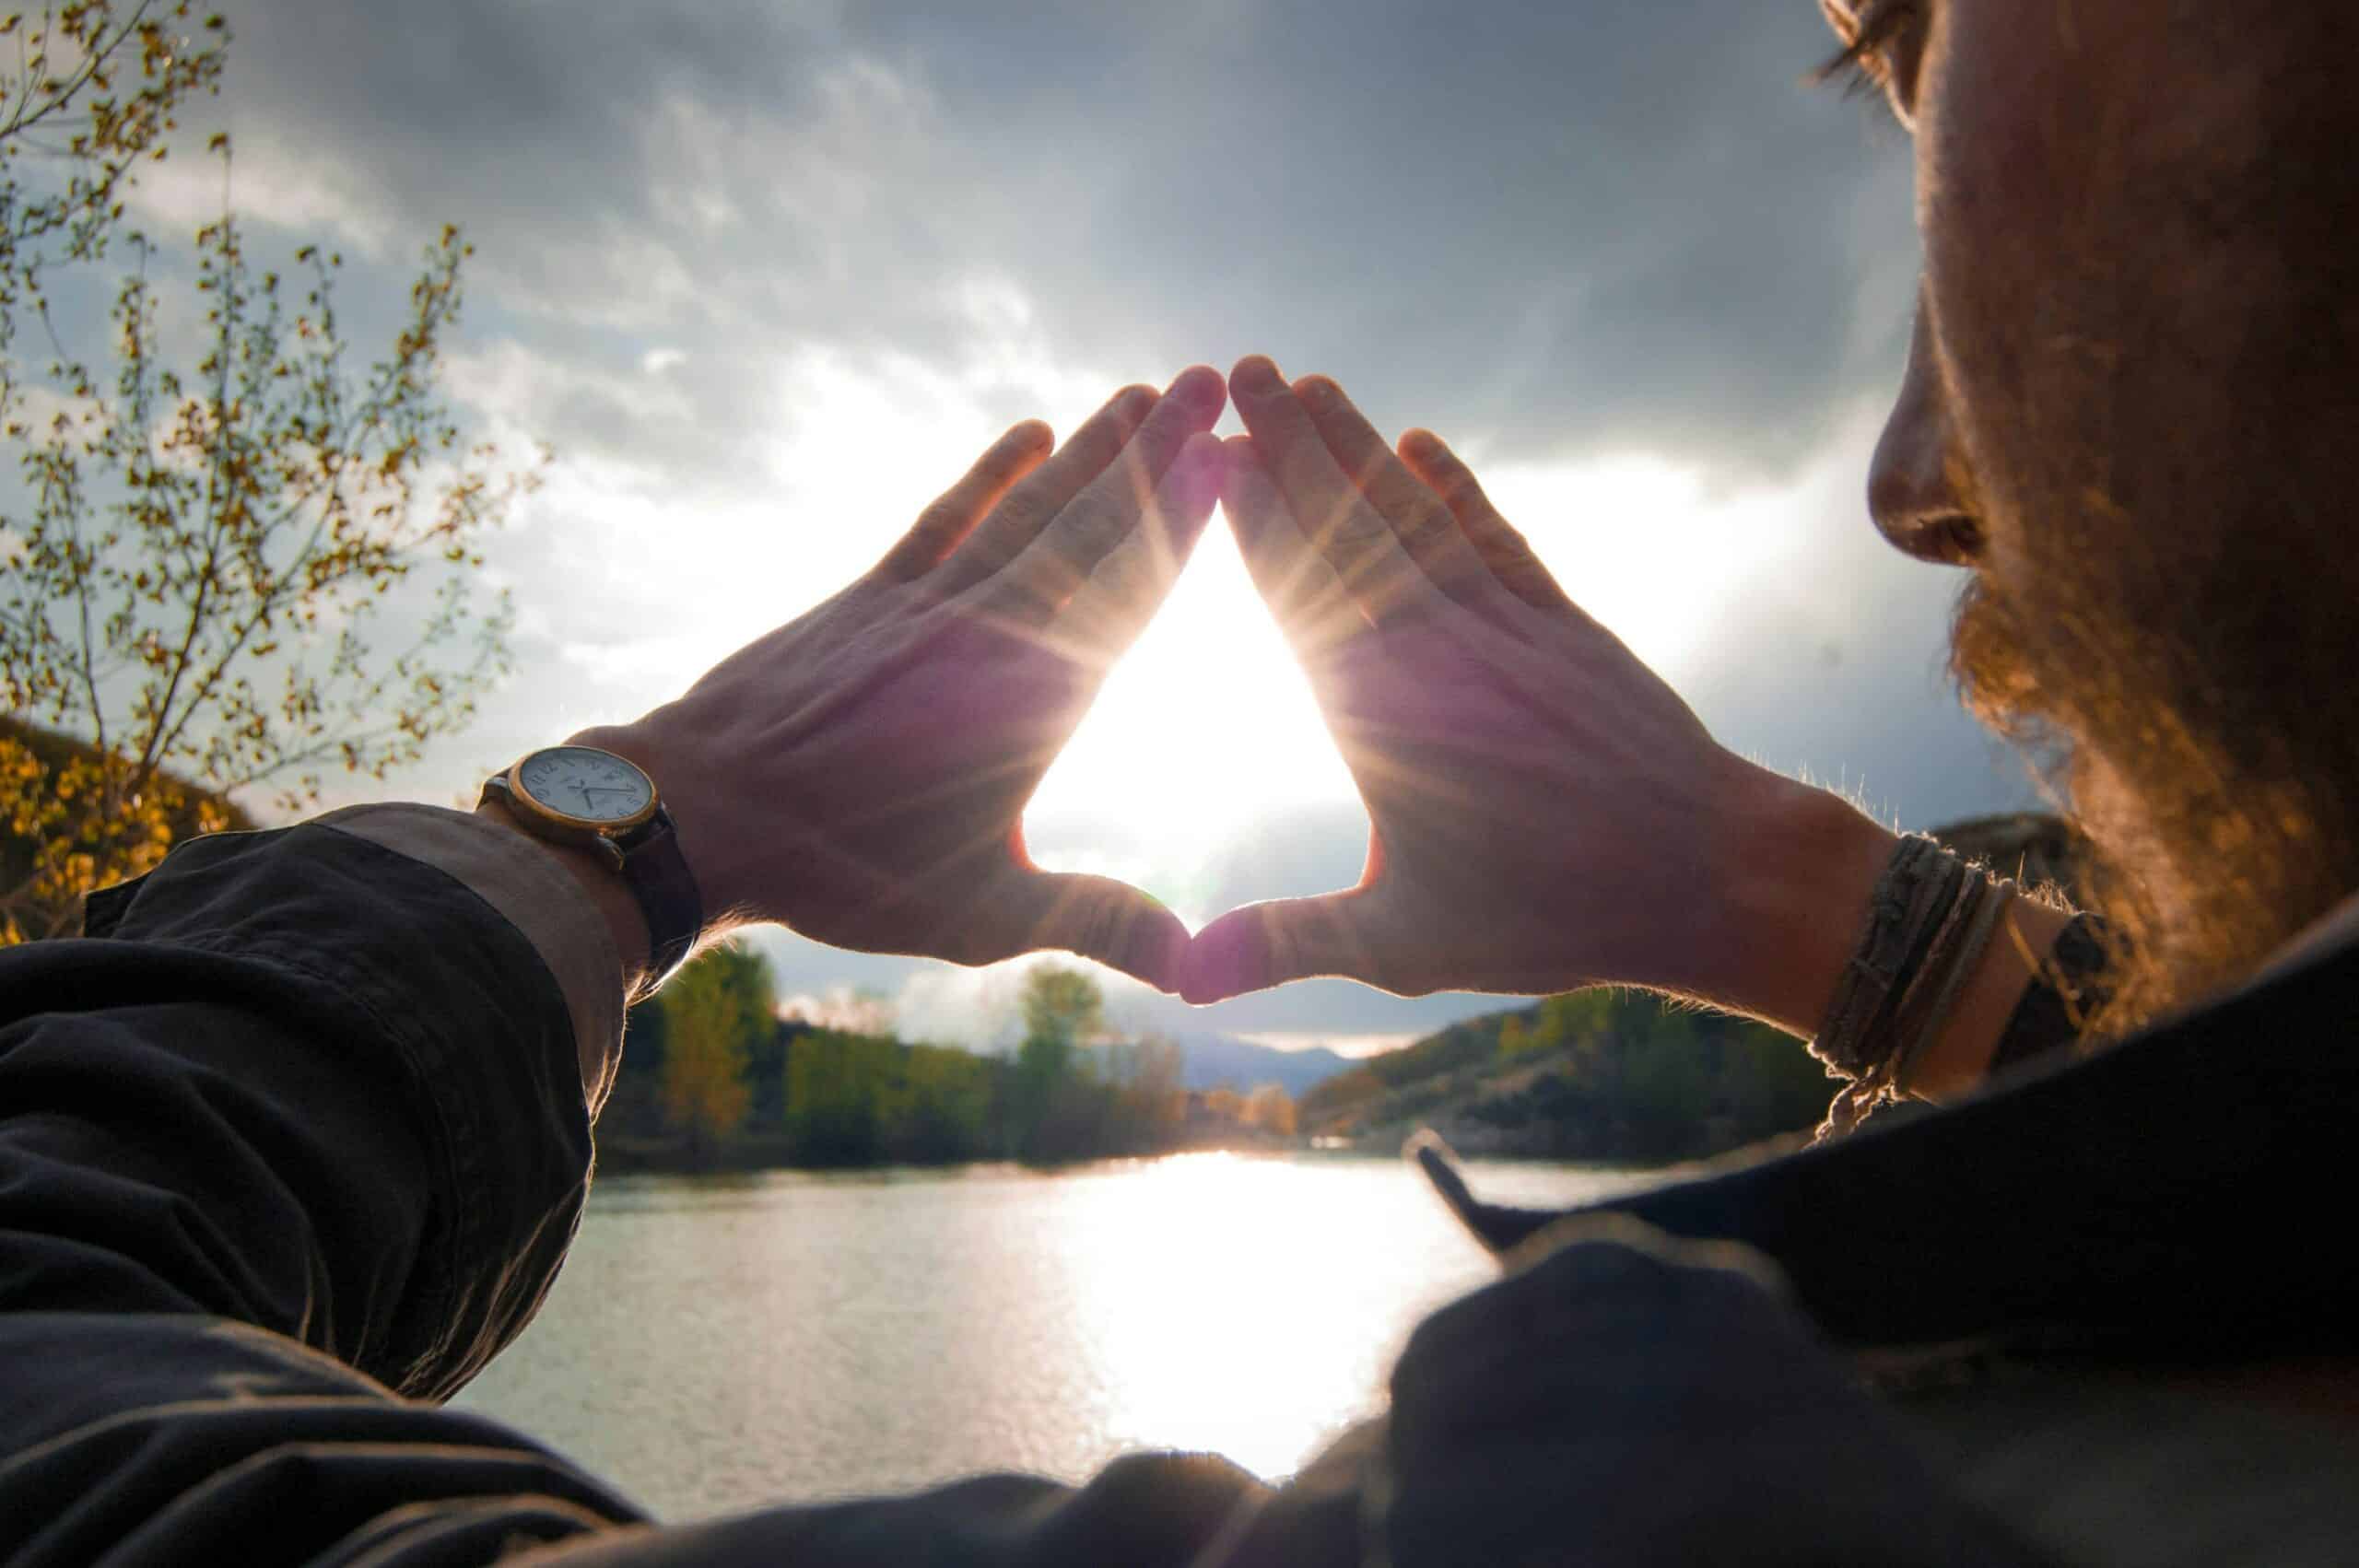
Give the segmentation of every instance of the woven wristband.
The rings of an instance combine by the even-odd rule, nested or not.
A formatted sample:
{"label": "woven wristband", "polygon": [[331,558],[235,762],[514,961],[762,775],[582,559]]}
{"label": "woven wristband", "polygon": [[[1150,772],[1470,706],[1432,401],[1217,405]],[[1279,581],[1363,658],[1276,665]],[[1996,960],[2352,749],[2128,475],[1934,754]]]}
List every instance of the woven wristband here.
{"label": "woven wristband", "polygon": [[1963,865],[1930,837],[1916,834],[1901,839],[1871,896],[1868,918],[1810,1048],[1837,1074],[1857,1080],[1869,1074],[1890,1050],[1889,1031],[1878,1029],[1895,1005],[1895,988],[1911,977],[1955,898]]}

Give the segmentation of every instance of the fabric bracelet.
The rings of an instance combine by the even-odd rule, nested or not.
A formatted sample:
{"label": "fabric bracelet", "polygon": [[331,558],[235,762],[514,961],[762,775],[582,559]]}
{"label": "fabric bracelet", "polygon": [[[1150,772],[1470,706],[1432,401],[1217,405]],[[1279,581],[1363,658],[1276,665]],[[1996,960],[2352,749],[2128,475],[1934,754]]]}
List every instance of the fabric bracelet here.
{"label": "fabric bracelet", "polygon": [[1857,1080],[1877,1064],[1869,1048],[1876,1025],[1886,1014],[1896,985],[1907,977],[1930,928],[1937,922],[1935,902],[1942,895],[1952,859],[1930,837],[1912,834],[1899,841],[1872,893],[1864,925],[1811,1047],[1836,1074]]}
{"label": "fabric bracelet", "polygon": [[1909,836],[1897,846],[1872,895],[1864,929],[1829,1008],[1825,1023],[1810,1047],[1836,1075],[1852,1080],[1835,1098],[1817,1136],[1822,1140],[1848,1132],[1879,1105],[1897,1097],[1916,1059],[1948,1022],[2016,888],[1921,836]]}
{"label": "fabric bracelet", "polygon": [[2013,905],[2016,890],[2013,882],[1986,883],[1981,902],[1954,954],[1948,961],[1948,972],[1923,1019],[1907,1035],[1894,1061],[1890,1083],[1895,1094],[1905,1094],[1919,1059],[1946,1026],[1969,978],[1976,971],[2004,912]]}

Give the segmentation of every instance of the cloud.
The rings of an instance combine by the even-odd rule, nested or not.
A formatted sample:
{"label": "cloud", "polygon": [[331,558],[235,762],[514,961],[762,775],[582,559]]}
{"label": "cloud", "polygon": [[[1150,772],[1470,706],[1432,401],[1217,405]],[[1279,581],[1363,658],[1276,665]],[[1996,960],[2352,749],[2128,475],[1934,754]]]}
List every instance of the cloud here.
{"label": "cloud", "polygon": [[[1895,380],[1916,274],[1905,146],[1797,83],[1828,41],[1806,0],[1473,6],[1376,0],[1347,9],[1270,0],[979,8],[947,0],[719,0],[694,7],[545,0],[229,0],[237,42],[220,118],[237,135],[239,205],[285,236],[344,245],[356,324],[391,319],[415,247],[454,220],[479,247],[452,392],[510,447],[546,438],[560,461],[494,556],[522,607],[519,678],[404,789],[437,800],[526,746],[661,702],[714,657],[820,599],[865,565],[992,433],[1026,415],[1069,427],[1117,384],[1256,349],[1337,375],[1386,429],[1427,423],[1462,446],[1574,591],[1673,678],[1722,740],[1774,766],[1844,778],[1911,824],[2013,802],[2025,791],[1942,693],[1936,672],[1949,584],[1884,551],[1866,531],[1858,491],[1879,399]],[[1211,846],[1173,841],[1097,783],[1140,765],[1133,735],[1029,827],[1042,853],[1176,887],[1189,910],[1344,885],[1358,872],[1366,825],[1347,790],[1312,767],[1297,798],[1229,825]],[[910,1032],[981,1045],[1003,1032],[1015,969],[972,972],[832,951],[772,932],[782,992],[825,1000],[853,987],[888,995]],[[1461,996],[1406,1001],[1321,981],[1191,1013],[1122,983],[1115,1007],[1146,1026],[1301,1036],[1399,1035],[1495,1004]],[[170,225],[210,215],[210,174],[195,164],[150,178],[147,214]],[[1178,630],[1203,638],[1236,609],[1213,606]]]}
{"label": "cloud", "polygon": [[1783,470],[1826,438],[1829,410],[1889,374],[1914,264],[1899,146],[1797,84],[1827,41],[1810,6],[1682,0],[1605,7],[1370,4],[1350,14],[1303,5],[973,9],[957,5],[638,6],[240,0],[232,93],[242,170],[272,213],[346,228],[358,246],[460,220],[477,238],[499,307],[535,330],[592,329],[576,351],[611,350],[616,334],[658,333],[725,381],[754,354],[801,342],[886,343],[932,357],[963,330],[943,280],[981,275],[1021,280],[1060,358],[1153,372],[1262,346],[1366,386],[1388,422],[1428,420],[1489,435],[1499,454],[1557,458],[1636,446],[1733,472]]}

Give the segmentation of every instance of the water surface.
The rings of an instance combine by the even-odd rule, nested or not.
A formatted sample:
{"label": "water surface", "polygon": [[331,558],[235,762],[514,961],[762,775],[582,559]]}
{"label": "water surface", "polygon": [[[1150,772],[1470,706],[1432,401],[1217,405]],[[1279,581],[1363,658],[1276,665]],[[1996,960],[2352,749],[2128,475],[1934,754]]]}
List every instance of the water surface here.
{"label": "water surface", "polygon": [[[456,1403],[508,1420],[596,1470],[663,1517],[687,1519],[783,1501],[916,1488],[983,1469],[1025,1469],[1074,1480],[1135,1447],[1211,1448],[1270,1477],[1294,1470],[1350,1422],[1380,1408],[1383,1377],[1410,1328],[1432,1307],[1494,1277],[1494,1267],[1402,1161],[1199,1154],[1046,1174],[997,1165],[946,1172],[609,1179],[598,1183],[569,1262],[539,1319]],[[1640,1178],[1576,1167],[1474,1164],[1469,1177],[1483,1196],[1530,1203],[1578,1202]]]}

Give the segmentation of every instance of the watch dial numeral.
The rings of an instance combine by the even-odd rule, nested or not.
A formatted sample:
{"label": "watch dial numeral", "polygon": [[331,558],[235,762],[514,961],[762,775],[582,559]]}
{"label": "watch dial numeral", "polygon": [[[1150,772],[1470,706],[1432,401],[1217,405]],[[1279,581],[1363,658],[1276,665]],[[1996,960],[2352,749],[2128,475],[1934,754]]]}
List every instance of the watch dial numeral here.
{"label": "watch dial numeral", "polygon": [[603,755],[576,748],[556,748],[533,757],[520,771],[520,778],[532,797],[545,806],[573,817],[593,821],[621,821],[635,815],[649,803],[649,788],[641,775]]}

